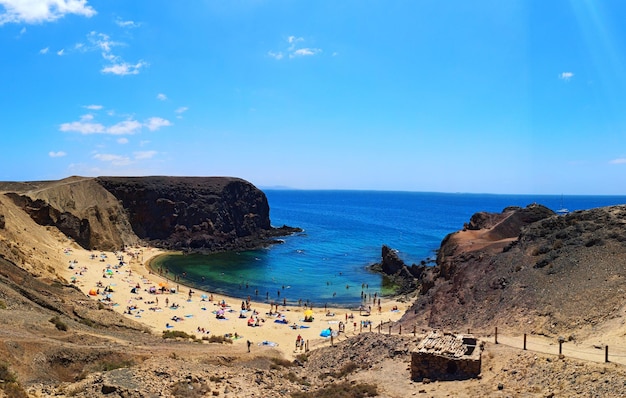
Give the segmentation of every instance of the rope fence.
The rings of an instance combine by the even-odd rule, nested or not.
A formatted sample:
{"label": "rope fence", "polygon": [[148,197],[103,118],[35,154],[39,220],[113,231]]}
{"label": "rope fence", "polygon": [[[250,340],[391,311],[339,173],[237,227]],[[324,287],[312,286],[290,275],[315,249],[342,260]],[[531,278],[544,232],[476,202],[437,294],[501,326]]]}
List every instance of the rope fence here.
{"label": "rope fence", "polygon": [[[626,347],[610,347],[604,344],[594,345],[588,348],[580,347],[562,337],[551,340],[546,337],[524,334],[520,336],[499,335],[497,326],[493,336],[486,335],[486,339],[492,337],[495,344],[499,344],[528,351],[546,354],[550,354],[594,362],[615,363],[626,365]],[[366,326],[361,325],[359,332],[367,331],[382,334],[386,334],[411,335],[415,337],[417,334],[417,326],[406,328],[399,324],[395,325],[391,322],[381,322],[382,323],[374,326],[370,323]],[[471,334],[469,328],[466,333]],[[487,341],[484,337],[482,341]]]}

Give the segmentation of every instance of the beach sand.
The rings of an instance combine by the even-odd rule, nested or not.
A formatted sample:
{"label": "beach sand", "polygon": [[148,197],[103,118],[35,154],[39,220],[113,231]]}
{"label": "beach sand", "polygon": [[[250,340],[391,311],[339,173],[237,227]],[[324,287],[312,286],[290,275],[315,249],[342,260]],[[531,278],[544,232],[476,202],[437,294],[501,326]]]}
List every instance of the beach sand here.
{"label": "beach sand", "polygon": [[[319,336],[321,332],[330,327],[334,333],[339,330],[341,321],[344,325],[344,332],[334,336],[332,344],[371,329],[368,325],[362,326],[362,322],[369,322],[373,332],[383,323],[381,330],[384,334],[388,329],[387,322],[397,321],[406,310],[407,304],[385,298],[381,298],[381,311],[372,303],[372,313],[367,316],[365,311],[343,308],[313,308],[313,322],[304,322],[305,307],[278,305],[278,311],[281,317],[270,313],[271,308],[276,313],[276,307],[267,303],[250,301],[250,311],[243,312],[244,317],[240,318],[242,299],[230,297],[193,288],[189,296],[190,287],[166,279],[149,271],[148,266],[150,259],[167,252],[149,247],[135,247],[119,253],[89,251],[73,246],[63,248],[67,263],[63,277],[77,286],[89,297],[102,303],[127,317],[145,325],[155,334],[160,335],[166,330],[181,331],[194,336],[198,339],[214,336],[230,336],[236,349],[244,351],[249,340],[252,352],[270,348],[277,349],[290,359],[304,352],[306,347],[296,350],[296,339],[299,334],[310,349],[331,344],[331,339]],[[259,319],[259,326],[248,326],[248,321],[251,316]],[[226,319],[217,319],[216,312],[223,309]],[[123,266],[117,257],[123,255]],[[176,289],[175,294],[167,291],[172,288]],[[162,287],[166,288],[164,293],[160,292]],[[287,323],[276,323],[280,319]],[[113,292],[106,292],[108,286]],[[158,293],[151,293],[151,288]]]}

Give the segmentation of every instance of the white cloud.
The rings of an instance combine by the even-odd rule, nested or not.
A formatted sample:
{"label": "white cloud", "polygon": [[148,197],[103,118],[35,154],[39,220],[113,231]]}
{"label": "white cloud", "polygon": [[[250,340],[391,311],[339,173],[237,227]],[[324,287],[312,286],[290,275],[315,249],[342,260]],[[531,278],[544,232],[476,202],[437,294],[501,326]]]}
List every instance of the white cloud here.
{"label": "white cloud", "polygon": [[574,73],[570,72],[561,72],[563,73],[559,74],[559,79],[563,80],[568,81],[574,76]]}
{"label": "white cloud", "polygon": [[134,152],[134,156],[136,160],[141,160],[150,159],[154,157],[158,152],[153,150],[149,151],[140,151]]}
{"label": "white cloud", "polygon": [[302,48],[296,50],[290,54],[290,58],[293,58],[303,56],[312,56],[317,54],[321,52],[322,51],[321,49],[311,48]]}
{"label": "white cloud", "polygon": [[138,23],[137,23],[131,20],[127,20],[125,21],[118,18],[115,22],[119,27],[126,28],[136,28],[140,26],[142,24]]}
{"label": "white cloud", "polygon": [[171,126],[172,124],[171,122],[165,119],[157,117],[153,117],[148,119],[146,123],[144,125],[151,131],[155,131],[161,128],[162,127]]}
{"label": "white cloud", "polygon": [[88,46],[79,43],[75,45],[75,48],[82,51],[99,51],[103,59],[109,63],[101,69],[101,73],[119,75],[134,75],[139,74],[140,70],[148,65],[148,63],[141,60],[135,63],[130,63],[125,61],[118,55],[113,53],[113,49],[120,46],[124,46],[127,44],[112,40],[109,35],[95,31],[91,31],[87,36]]}
{"label": "white cloud", "polygon": [[66,152],[60,151],[55,152],[51,151],[50,150],[49,155],[50,157],[54,158],[59,157],[63,157],[67,155]]}
{"label": "white cloud", "polygon": [[123,137],[118,139],[117,138],[117,143],[122,144],[128,144],[129,142],[129,140],[127,138]]}
{"label": "white cloud", "polygon": [[140,144],[141,148],[142,147],[146,145],[150,144],[151,141],[149,140],[141,140],[139,144]]}
{"label": "white cloud", "polygon": [[611,164],[626,164],[626,158],[616,158],[618,159],[614,159],[609,162]]}
{"label": "white cloud", "polygon": [[284,57],[282,52],[274,53],[276,52],[268,51],[268,55],[273,58],[277,60],[279,60],[283,58]]}
{"label": "white cloud", "polygon": [[105,162],[109,162],[115,166],[124,166],[128,165],[132,163],[129,157],[119,155],[111,154],[104,154],[96,153],[93,157],[94,159],[99,160]]}
{"label": "white cloud", "polygon": [[160,93],[158,94],[157,94],[156,98],[159,100],[163,101],[167,100],[167,96],[165,94],[161,93]]}
{"label": "white cloud", "polygon": [[87,5],[87,0],[0,0],[0,5],[5,9],[0,12],[0,25],[7,23],[19,23],[34,24],[54,21],[63,17],[68,14],[73,14],[90,17],[97,13],[91,6]]}
{"label": "white cloud", "polygon": [[24,27],[20,30],[19,35],[21,36],[25,34],[27,30],[26,31],[26,27]]}
{"label": "white cloud", "polygon": [[57,55],[61,56],[64,55],[64,49],[60,49],[62,50],[57,51]]}
{"label": "white cloud", "polygon": [[42,49],[38,52],[41,54],[47,54],[49,51],[49,47],[47,47]]}
{"label": "white cloud", "polygon": [[60,127],[60,131],[67,132],[77,132],[83,134],[92,134],[103,133],[106,131],[104,126],[98,123],[80,122],[72,122],[70,123],[63,123]]}
{"label": "white cloud", "polygon": [[282,51],[268,51],[267,55],[277,60],[283,59],[286,53],[290,59],[300,57],[304,57],[313,56],[321,53],[322,49],[318,48],[306,47],[303,46],[305,39],[302,37],[292,36],[287,36],[287,47],[284,52]]}
{"label": "white cloud", "polygon": [[137,62],[139,63],[133,65],[128,63],[121,63],[112,65],[105,67],[101,70],[102,73],[109,74],[107,73],[118,75],[134,75],[138,74],[141,68],[148,65],[148,64],[142,61]]}
{"label": "white cloud", "polygon": [[94,116],[91,114],[84,114],[86,115],[82,115],[80,119],[82,121],[80,122],[85,122],[90,121],[94,119]]}
{"label": "white cloud", "polygon": [[113,135],[131,135],[141,130],[142,124],[135,120],[125,120],[127,121],[120,122],[106,129],[106,132]]}
{"label": "white cloud", "polygon": [[180,107],[175,110],[175,113],[180,114],[184,113],[185,112],[190,108],[184,106],[182,107]]}
{"label": "white cloud", "polygon": [[93,104],[91,105],[87,105],[83,107],[90,110],[100,110],[104,107],[101,105],[97,105]]}

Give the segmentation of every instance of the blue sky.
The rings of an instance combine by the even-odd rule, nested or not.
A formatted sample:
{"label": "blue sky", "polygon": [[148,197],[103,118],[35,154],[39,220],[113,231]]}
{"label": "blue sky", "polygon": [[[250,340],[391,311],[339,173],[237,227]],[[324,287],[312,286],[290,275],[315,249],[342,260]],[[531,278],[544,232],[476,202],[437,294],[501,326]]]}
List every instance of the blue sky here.
{"label": "blue sky", "polygon": [[626,194],[626,3],[622,1],[546,0],[441,1],[437,0],[282,1],[246,0],[182,1],[146,0],[0,0],[0,91],[3,152],[0,158],[0,181],[59,179],[69,176],[133,175],[237,176],[261,187],[284,186],[305,189],[356,189],[463,192],[573,194]]}

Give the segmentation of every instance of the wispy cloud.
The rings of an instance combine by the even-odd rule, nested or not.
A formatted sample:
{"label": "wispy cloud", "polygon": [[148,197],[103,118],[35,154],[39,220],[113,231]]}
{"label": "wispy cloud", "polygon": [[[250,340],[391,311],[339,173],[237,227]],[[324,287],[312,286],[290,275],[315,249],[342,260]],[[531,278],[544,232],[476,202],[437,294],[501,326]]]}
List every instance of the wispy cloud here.
{"label": "wispy cloud", "polygon": [[156,98],[159,100],[163,101],[167,100],[167,96],[165,94],[161,93],[160,93],[158,94],[157,94]]}
{"label": "wispy cloud", "polygon": [[129,142],[128,138],[123,137],[118,139],[117,138],[117,143],[122,144],[128,144]]}
{"label": "wispy cloud", "polygon": [[303,56],[312,56],[317,54],[321,52],[322,51],[321,49],[313,48],[302,48],[294,51],[289,55],[291,59],[292,58]]}
{"label": "wispy cloud", "polygon": [[141,160],[150,159],[154,157],[159,152],[152,150],[150,151],[140,151],[134,152],[134,156],[135,160]]}
{"label": "wispy cloud", "polygon": [[314,56],[320,54],[323,50],[319,48],[309,47],[304,45],[305,41],[303,37],[292,36],[287,36],[286,43],[286,48],[282,51],[268,51],[268,56],[277,60],[280,60],[284,58],[286,53],[289,59],[300,57],[305,57]]}
{"label": "wispy cloud", "polygon": [[277,60],[279,60],[283,58],[284,56],[282,52],[277,52],[277,53],[272,51],[268,51],[268,55],[273,58]]}
{"label": "wispy cloud", "polygon": [[62,50],[57,51],[57,55],[59,56],[63,56],[65,51],[64,49],[60,49]]}
{"label": "wispy cloud", "polygon": [[59,157],[63,157],[67,155],[66,152],[62,151],[56,151],[58,152],[50,151],[49,154],[50,157],[55,158]]}
{"label": "wispy cloud", "polygon": [[87,0],[0,0],[0,6],[4,7],[4,11],[0,13],[0,25],[8,23],[16,23],[35,24],[54,21],[63,17],[68,14],[72,14],[90,17],[96,14],[95,10],[87,4]]}
{"label": "wispy cloud", "polygon": [[626,164],[626,158],[617,158],[612,160],[608,163],[613,164]]}
{"label": "wispy cloud", "polygon": [[134,75],[139,74],[141,70],[149,65],[146,61],[140,60],[135,63],[126,62],[122,57],[113,52],[114,48],[127,45],[125,43],[112,40],[110,36],[104,33],[100,33],[92,30],[87,36],[87,44],[83,43],[78,43],[74,45],[74,50],[84,52],[100,51],[101,57],[108,63],[100,69],[102,74],[127,75]]}
{"label": "wispy cloud", "polygon": [[153,117],[148,119],[146,123],[144,125],[151,131],[155,131],[163,127],[171,126],[172,124],[171,122],[165,119],[158,117]]}
{"label": "wispy cloud", "polygon": [[183,106],[178,108],[175,110],[175,114],[176,113],[180,115],[183,113],[185,113],[189,108],[185,106]]}
{"label": "wispy cloud", "polygon": [[87,105],[83,107],[90,110],[99,110],[103,109],[103,106],[101,105],[97,105],[93,104],[91,105]]}
{"label": "wispy cloud", "polygon": [[47,47],[42,49],[38,52],[41,54],[47,54],[49,51],[49,47]]}
{"label": "wispy cloud", "polygon": [[59,130],[63,132],[77,132],[85,135],[92,134],[97,134],[106,133],[106,129],[104,125],[97,123],[82,122],[75,122],[65,123],[61,124]]}
{"label": "wispy cloud", "polygon": [[94,159],[110,163],[114,166],[126,166],[131,164],[132,162],[130,158],[126,156],[121,155],[109,154],[96,153],[93,157]]}
{"label": "wispy cloud", "polygon": [[139,74],[141,68],[149,65],[146,62],[140,61],[135,64],[130,64],[125,62],[119,63],[104,67],[101,72],[106,74],[125,75],[134,75]]}
{"label": "wispy cloud", "polygon": [[120,135],[133,135],[139,133],[144,127],[151,131],[156,131],[163,127],[171,126],[172,124],[169,120],[158,117],[152,117],[148,119],[143,123],[133,119],[129,119],[119,122],[108,127],[100,123],[93,122],[93,114],[82,115],[79,121],[64,123],[60,125],[59,130],[63,132],[76,132],[84,135],[97,134]]}
{"label": "wispy cloud", "polygon": [[573,78],[574,74],[575,73],[569,72],[561,72],[563,73],[559,74],[559,79],[563,80],[568,81],[572,78]]}
{"label": "wispy cloud", "polygon": [[93,154],[93,158],[100,161],[109,163],[113,166],[127,166],[132,164],[137,163],[143,160],[148,160],[154,158],[159,152],[152,150],[150,151],[139,151],[133,152],[132,157],[127,155],[122,155],[107,153],[97,153]]}
{"label": "wispy cloud", "polygon": [[114,22],[120,27],[125,28],[137,28],[137,27],[141,26],[141,24],[131,20],[123,20],[119,18]]}
{"label": "wispy cloud", "polygon": [[131,135],[137,133],[143,127],[142,123],[135,120],[126,120],[109,127],[106,131],[108,134],[117,135]]}

